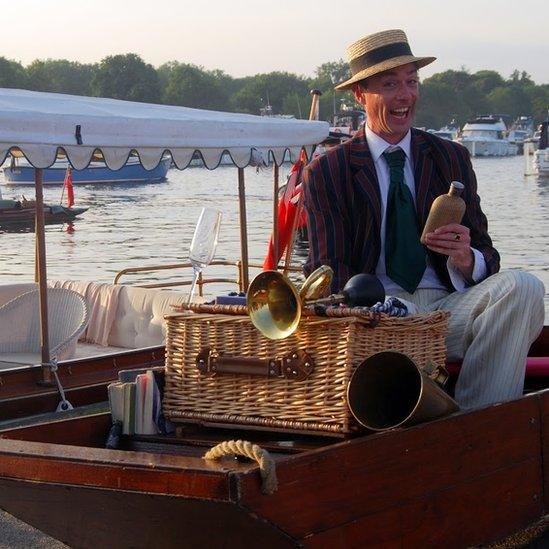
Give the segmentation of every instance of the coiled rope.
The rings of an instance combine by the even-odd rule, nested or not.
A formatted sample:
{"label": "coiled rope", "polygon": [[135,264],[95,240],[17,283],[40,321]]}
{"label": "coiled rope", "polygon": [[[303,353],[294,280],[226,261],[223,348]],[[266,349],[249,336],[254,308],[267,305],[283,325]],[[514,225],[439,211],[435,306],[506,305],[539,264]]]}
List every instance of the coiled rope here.
{"label": "coiled rope", "polygon": [[278,489],[278,484],[276,475],[275,462],[268,452],[257,445],[248,441],[236,440],[232,440],[222,442],[209,450],[202,458],[212,460],[229,455],[240,455],[254,460],[258,463],[262,480],[262,485],[261,490],[263,494],[269,495],[274,493]]}

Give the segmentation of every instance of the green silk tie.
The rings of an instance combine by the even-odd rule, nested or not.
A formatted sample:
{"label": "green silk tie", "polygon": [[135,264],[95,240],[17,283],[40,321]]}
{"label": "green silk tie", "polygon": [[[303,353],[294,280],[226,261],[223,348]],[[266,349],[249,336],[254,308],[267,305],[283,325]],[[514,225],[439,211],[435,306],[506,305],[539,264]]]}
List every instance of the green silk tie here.
{"label": "green silk tie", "polygon": [[419,228],[412,194],[404,181],[404,167],[406,155],[402,149],[398,148],[391,152],[384,151],[383,155],[389,165],[390,175],[390,182],[387,200],[385,252],[386,274],[395,282],[408,292],[413,294],[421,280],[426,268],[426,252],[419,239]]}

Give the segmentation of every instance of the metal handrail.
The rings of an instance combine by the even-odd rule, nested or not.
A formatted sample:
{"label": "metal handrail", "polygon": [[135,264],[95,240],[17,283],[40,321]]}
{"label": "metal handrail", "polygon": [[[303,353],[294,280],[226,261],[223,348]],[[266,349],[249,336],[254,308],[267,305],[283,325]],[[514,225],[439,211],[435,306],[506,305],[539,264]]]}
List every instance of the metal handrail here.
{"label": "metal handrail", "polygon": [[[237,284],[239,292],[244,291],[244,287],[242,269],[242,262],[239,260],[215,260],[209,265],[227,265],[236,267],[237,271],[237,279],[227,278],[204,278],[202,272],[200,272],[197,281],[199,295],[203,297],[203,288],[204,284],[219,283]],[[192,262],[181,263],[162,265],[155,265],[127,268],[120,271],[115,275],[113,284],[119,284],[121,279],[124,275],[167,270],[171,270],[183,268],[192,269]],[[192,280],[183,280],[180,281],[157,283],[138,284],[137,287],[148,288],[155,288],[184,286],[192,284]],[[248,267],[260,269],[263,267],[260,263],[250,263]],[[294,272],[301,272],[301,267],[292,266],[288,270]]]}

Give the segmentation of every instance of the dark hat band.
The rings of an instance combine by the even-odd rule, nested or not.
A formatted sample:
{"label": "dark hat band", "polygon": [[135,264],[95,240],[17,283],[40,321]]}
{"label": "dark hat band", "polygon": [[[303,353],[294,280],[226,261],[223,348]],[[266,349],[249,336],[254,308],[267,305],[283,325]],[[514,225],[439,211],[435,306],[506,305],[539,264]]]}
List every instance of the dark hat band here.
{"label": "dark hat band", "polygon": [[407,42],[402,42],[385,45],[372,50],[356,58],[349,62],[352,74],[354,75],[374,65],[381,63],[390,59],[402,56],[412,55],[410,47]]}

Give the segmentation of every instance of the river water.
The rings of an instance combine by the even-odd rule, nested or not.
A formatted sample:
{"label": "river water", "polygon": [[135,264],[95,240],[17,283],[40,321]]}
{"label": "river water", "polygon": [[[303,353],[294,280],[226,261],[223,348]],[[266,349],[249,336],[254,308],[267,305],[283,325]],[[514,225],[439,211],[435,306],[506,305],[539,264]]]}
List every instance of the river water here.
{"label": "river water", "polygon": [[[46,227],[47,265],[49,279],[76,279],[112,282],[116,273],[121,269],[146,265],[167,264],[186,261],[195,224],[202,206],[215,207],[224,212],[216,259],[236,259],[240,256],[237,170],[229,165],[211,171],[200,168],[192,168],[182,171],[170,170],[166,181],[156,183],[83,186],[75,186],[76,206],[88,206],[89,210],[71,225],[54,225]],[[502,269],[521,268],[539,277],[549,291],[549,182],[524,176],[524,160],[522,156],[503,158],[473,158],[483,210],[488,217],[490,234],[502,256]],[[250,262],[263,262],[272,222],[272,170],[257,171],[248,167],[245,171]],[[2,232],[0,236],[0,284],[32,281],[34,272],[34,234],[27,232]],[[2,186],[4,198],[19,196],[22,192],[29,198],[33,196],[33,187]],[[226,266],[211,266],[205,273],[210,276],[235,277],[235,268]],[[179,271],[163,271],[148,277],[147,281],[182,279]],[[59,202],[61,189],[45,188],[45,200],[51,203]],[[144,277],[125,277],[122,282],[145,282]],[[545,293],[546,323],[549,323],[549,293]],[[281,169],[281,183],[291,166],[285,164]],[[207,293],[215,293],[217,288],[214,284]]]}

